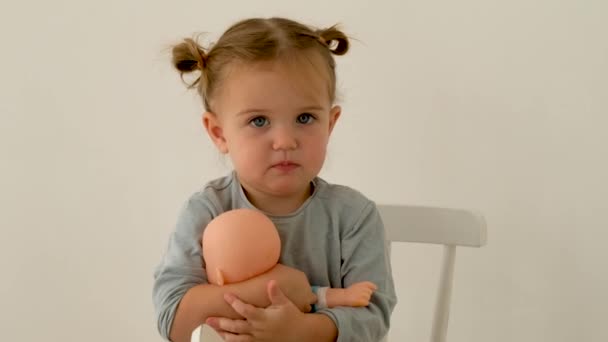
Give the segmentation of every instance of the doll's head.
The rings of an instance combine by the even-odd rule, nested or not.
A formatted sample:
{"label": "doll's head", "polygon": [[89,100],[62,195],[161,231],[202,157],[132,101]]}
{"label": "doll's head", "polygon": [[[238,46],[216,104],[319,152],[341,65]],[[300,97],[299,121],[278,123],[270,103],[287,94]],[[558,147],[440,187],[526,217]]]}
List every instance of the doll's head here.
{"label": "doll's head", "polygon": [[212,220],[205,229],[202,238],[203,252],[208,280],[211,284],[221,285],[240,282],[252,278],[269,270],[276,265],[279,259],[281,246],[279,235],[272,221],[261,212],[250,209],[237,209],[223,213]]}

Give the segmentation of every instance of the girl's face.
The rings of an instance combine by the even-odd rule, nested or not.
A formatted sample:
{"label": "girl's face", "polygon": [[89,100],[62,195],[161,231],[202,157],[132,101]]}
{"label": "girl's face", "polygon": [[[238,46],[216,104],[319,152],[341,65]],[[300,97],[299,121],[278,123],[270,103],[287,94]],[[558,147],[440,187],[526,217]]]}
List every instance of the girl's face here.
{"label": "girl's face", "polygon": [[340,114],[340,107],[332,107],[328,89],[328,82],[323,73],[323,68],[304,61],[290,63],[273,61],[234,66],[227,74],[212,103],[215,113],[205,113],[203,121],[210,136],[220,151],[229,155],[242,185],[254,204],[264,199],[279,200],[289,200],[300,199],[302,203],[309,194],[311,180],[320,172],[326,156],[326,149],[331,132]]}

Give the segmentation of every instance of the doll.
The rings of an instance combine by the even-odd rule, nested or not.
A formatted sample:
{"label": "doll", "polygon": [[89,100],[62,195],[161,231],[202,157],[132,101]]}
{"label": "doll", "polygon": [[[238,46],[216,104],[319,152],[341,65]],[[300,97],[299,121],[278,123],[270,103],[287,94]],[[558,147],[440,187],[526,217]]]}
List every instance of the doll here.
{"label": "doll", "polygon": [[[209,223],[204,231],[202,239],[203,253],[208,279],[211,284],[220,285],[235,283],[247,280],[270,270],[277,265],[280,256],[281,242],[277,229],[271,220],[261,212],[250,209],[235,209],[223,213],[215,218]],[[312,308],[318,310],[326,307],[330,308],[340,306],[362,307],[368,305],[372,294],[377,288],[372,282],[358,282],[344,289],[312,286],[311,291],[317,296],[317,302]]]}

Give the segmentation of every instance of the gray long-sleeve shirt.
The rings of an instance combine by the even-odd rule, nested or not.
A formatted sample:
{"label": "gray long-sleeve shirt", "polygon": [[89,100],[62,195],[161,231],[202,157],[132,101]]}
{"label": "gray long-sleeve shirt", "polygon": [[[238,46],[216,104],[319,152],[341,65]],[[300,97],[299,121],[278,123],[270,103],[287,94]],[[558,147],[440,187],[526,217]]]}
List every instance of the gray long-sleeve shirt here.
{"label": "gray long-sleeve shirt", "polygon": [[[308,277],[310,284],[342,288],[361,281],[371,281],[378,286],[368,307],[361,308],[341,307],[319,310],[334,321],[339,331],[338,342],[365,341],[379,341],[388,331],[391,314],[397,302],[383,225],[375,204],[360,193],[348,187],[330,184],[319,178],[315,178],[313,195],[298,210],[287,216],[269,216],[278,229],[282,245],[280,263],[303,271]],[[227,176],[211,181],[200,191],[193,194],[182,209],[175,229],[170,238],[168,249],[154,273],[153,301],[156,309],[158,329],[161,335],[167,340],[177,305],[189,288],[207,282],[202,256],[201,239],[203,230],[213,218],[226,211],[239,208],[255,208],[247,199],[234,172]]]}

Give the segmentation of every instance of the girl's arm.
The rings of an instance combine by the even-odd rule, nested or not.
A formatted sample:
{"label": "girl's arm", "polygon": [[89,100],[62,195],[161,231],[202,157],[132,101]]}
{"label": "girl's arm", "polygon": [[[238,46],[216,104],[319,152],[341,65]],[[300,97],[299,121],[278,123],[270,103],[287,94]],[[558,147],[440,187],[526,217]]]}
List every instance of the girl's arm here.
{"label": "girl's arm", "polygon": [[369,341],[379,341],[386,335],[389,329],[391,315],[397,301],[391,271],[389,255],[385,239],[384,227],[378,211],[374,203],[365,199],[358,203],[365,203],[364,207],[352,206],[357,209],[347,213],[353,217],[358,217],[355,223],[345,230],[341,238],[341,252],[342,262],[341,269],[343,286],[348,287],[358,282],[369,281],[377,285],[368,306],[359,308],[341,306],[319,310],[319,313],[326,314],[338,327],[338,341],[360,342]]}
{"label": "girl's arm", "polygon": [[[223,317],[235,319],[243,318],[224,300],[224,293],[234,293],[247,302],[257,307],[267,307],[270,303],[266,290],[266,286],[269,281],[274,279],[285,294],[301,311],[306,312],[310,311],[310,304],[316,300],[304,273],[289,267],[278,264],[268,272],[255,278],[240,283],[221,286],[209,284],[198,285],[189,289],[179,303],[170,329],[170,339],[174,342],[190,342],[192,331],[205,322],[208,317]],[[311,323],[319,320],[312,318]],[[330,321],[334,330],[336,326]]]}
{"label": "girl's arm", "polygon": [[333,342],[337,340],[338,332],[337,328],[333,321],[326,315],[322,314],[313,313],[311,314],[305,314],[305,318],[301,321],[302,333],[305,341]]}

